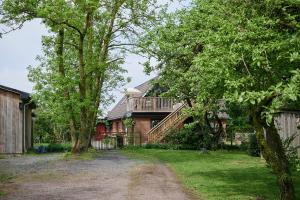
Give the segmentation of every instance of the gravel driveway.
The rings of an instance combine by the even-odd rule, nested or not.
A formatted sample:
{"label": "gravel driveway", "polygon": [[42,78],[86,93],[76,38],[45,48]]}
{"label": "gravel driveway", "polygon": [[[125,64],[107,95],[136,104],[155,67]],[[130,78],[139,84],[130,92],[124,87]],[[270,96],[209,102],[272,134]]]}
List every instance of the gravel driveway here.
{"label": "gravel driveway", "polygon": [[121,155],[118,151],[108,151],[93,160],[72,160],[70,161],[62,160],[62,154],[55,154],[39,156],[28,156],[14,157],[0,160],[0,172],[3,174],[10,174],[16,177],[4,184],[0,184],[0,188],[8,194],[0,198],[0,199],[11,200],[42,200],[53,199],[58,200],[62,199],[83,200],[91,200],[95,199],[106,200],[137,200],[141,199],[150,200],[186,200],[190,198],[184,191],[170,170],[165,166],[161,164],[148,164],[140,160],[133,160]]}

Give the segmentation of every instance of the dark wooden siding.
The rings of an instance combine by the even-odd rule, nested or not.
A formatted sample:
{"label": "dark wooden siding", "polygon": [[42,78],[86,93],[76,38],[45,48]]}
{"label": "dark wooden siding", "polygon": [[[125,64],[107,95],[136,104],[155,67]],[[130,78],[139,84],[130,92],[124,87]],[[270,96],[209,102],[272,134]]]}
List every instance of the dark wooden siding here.
{"label": "dark wooden siding", "polygon": [[[288,112],[283,112],[281,113],[275,118],[277,127],[281,138],[285,139],[293,135],[293,134],[297,134],[297,136],[293,142],[293,145],[296,146],[300,146],[300,129],[297,128],[297,121],[300,117],[300,112],[290,112],[286,111]],[[300,147],[298,150],[298,154],[300,157]]]}

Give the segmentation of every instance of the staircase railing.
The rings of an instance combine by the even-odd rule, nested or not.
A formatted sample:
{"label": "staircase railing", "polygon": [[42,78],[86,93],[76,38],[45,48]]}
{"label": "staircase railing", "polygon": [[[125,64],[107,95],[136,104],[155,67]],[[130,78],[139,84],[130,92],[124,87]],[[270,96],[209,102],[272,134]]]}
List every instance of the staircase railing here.
{"label": "staircase railing", "polygon": [[168,132],[172,127],[176,127],[186,119],[187,119],[188,115],[185,113],[183,111],[186,106],[186,104],[181,105],[181,106],[171,113],[154,127],[147,133],[148,137],[148,143],[153,143],[161,141],[168,133]]}

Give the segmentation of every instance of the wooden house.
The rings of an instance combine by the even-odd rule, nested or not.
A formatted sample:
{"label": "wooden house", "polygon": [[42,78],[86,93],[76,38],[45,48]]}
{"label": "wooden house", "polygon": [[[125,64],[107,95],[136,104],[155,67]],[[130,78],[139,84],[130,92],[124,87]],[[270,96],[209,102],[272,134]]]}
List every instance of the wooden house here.
{"label": "wooden house", "polygon": [[[148,137],[149,131],[157,125],[170,114],[176,110],[175,106],[175,102],[170,98],[159,97],[159,95],[162,91],[162,89],[156,85],[152,85],[150,80],[134,88],[129,88],[125,90],[125,95],[107,115],[107,119],[110,124],[110,132],[114,134],[120,134],[125,135],[124,140],[125,145],[129,143],[136,145],[143,144],[149,142]],[[132,120],[132,124],[128,126],[124,123],[124,119],[128,119],[128,118]]]}
{"label": "wooden house", "polygon": [[28,93],[20,91],[15,89],[0,85],[0,153],[22,153],[26,152],[28,148],[32,147],[32,110],[34,105],[31,101],[30,95]]}
{"label": "wooden house", "polygon": [[[182,127],[189,116],[183,112],[186,105],[180,102],[176,102],[171,98],[160,97],[159,95],[165,90],[156,84],[152,84],[152,79],[134,88],[129,88],[125,90],[125,95],[107,115],[107,120],[110,125],[106,126],[105,135],[112,137],[123,136],[117,138],[123,138],[123,141],[119,141],[116,143],[139,145],[149,143],[154,143],[163,141],[164,138],[170,129]],[[104,135],[97,132],[96,136],[92,142],[93,146],[97,147],[102,147],[103,145],[100,141],[96,142],[97,138],[102,138],[98,135]],[[96,128],[100,129],[99,124]]]}

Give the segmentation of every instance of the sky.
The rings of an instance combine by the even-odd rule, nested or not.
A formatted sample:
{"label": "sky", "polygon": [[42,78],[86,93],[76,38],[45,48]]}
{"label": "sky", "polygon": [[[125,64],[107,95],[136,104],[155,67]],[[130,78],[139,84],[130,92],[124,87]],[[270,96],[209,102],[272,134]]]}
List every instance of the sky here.
{"label": "sky", "polygon": [[[16,89],[31,93],[33,92],[33,83],[29,82],[27,77],[28,73],[27,67],[31,65],[34,66],[38,65],[36,58],[37,56],[42,54],[41,48],[42,48],[41,40],[43,35],[47,35],[48,34],[47,30],[44,25],[41,24],[39,20],[34,20],[24,24],[24,26],[20,29],[3,36],[0,40],[0,85],[11,87]],[[156,75],[154,73],[149,76],[144,74],[142,65],[139,63],[143,62],[144,58],[136,55],[131,55],[126,56],[125,62],[122,66],[129,72],[123,76],[128,76],[132,78],[131,82],[125,86],[125,88],[134,87],[150,79]],[[185,5],[180,3],[175,2],[170,6],[169,10],[173,11]],[[120,89],[115,91],[111,91],[116,95],[115,101],[117,102],[122,96]],[[164,2],[163,0],[160,2]]]}

